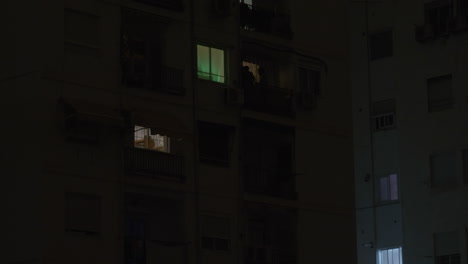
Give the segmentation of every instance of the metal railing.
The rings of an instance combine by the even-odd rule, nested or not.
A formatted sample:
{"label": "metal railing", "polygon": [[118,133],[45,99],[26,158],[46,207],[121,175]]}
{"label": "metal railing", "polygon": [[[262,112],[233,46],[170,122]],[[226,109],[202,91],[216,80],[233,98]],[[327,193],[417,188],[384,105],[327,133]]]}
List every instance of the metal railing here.
{"label": "metal railing", "polygon": [[182,180],[185,176],[184,158],[182,156],[151,150],[140,148],[134,148],[130,147],[125,149],[125,168],[127,172],[147,176],[163,176]]}
{"label": "metal railing", "polygon": [[184,78],[184,74],[183,70],[164,66],[159,68],[160,69],[153,73],[155,77],[153,80],[153,89],[163,91],[170,93],[179,94],[183,94],[185,91],[183,83]]}
{"label": "metal railing", "polygon": [[271,86],[267,86],[256,84],[249,87],[244,87],[244,103],[245,107],[255,111],[271,113],[272,114],[281,115],[294,116],[293,102],[294,94],[292,90],[275,87]]}

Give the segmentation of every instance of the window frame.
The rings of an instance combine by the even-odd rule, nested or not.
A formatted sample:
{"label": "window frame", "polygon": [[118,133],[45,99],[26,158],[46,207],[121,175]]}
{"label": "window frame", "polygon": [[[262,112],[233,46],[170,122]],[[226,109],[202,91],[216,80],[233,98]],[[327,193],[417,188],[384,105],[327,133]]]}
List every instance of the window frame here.
{"label": "window frame", "polygon": [[[135,148],[139,148],[147,150],[156,151],[170,154],[174,151],[171,151],[171,146],[172,140],[170,136],[170,135],[159,134],[159,133],[153,135],[151,132],[152,128],[134,124],[133,129],[133,147]],[[143,147],[134,145],[137,143],[137,135],[136,135],[138,131],[144,131],[144,135],[145,134],[143,138],[144,142],[143,141],[144,145]],[[163,143],[162,149],[158,149],[157,147],[158,137],[162,139],[162,143]],[[149,146],[149,142],[150,140],[154,140],[155,147],[151,148]]]}
{"label": "window frame", "polygon": [[[378,31],[370,32],[369,37],[369,57],[370,61],[377,61],[382,59],[391,58],[394,56],[394,30],[391,28],[386,28]],[[390,54],[386,54],[378,56],[376,56],[374,47],[373,38],[374,36],[381,35],[386,34],[384,33],[389,33],[391,38],[390,39]]]}
{"label": "window frame", "polygon": [[[196,42],[195,46],[196,62],[195,68],[197,69],[196,72],[197,78],[198,80],[207,81],[223,85],[227,85],[228,83],[228,76],[227,72],[229,72],[228,65],[228,63],[227,48],[220,45],[212,44],[213,43],[200,42]],[[215,49],[220,50],[223,52],[223,65],[224,69],[223,76],[219,75],[214,75],[212,74],[211,59],[211,49]],[[198,56],[198,46],[205,47],[209,49],[209,59],[208,57],[209,65],[209,73],[207,73],[199,71],[198,66],[199,57]],[[214,76],[224,78],[224,82],[220,82],[212,80],[213,75]],[[200,78],[200,73],[207,74],[209,75],[208,79],[202,78]]]}
{"label": "window frame", "polygon": [[[391,172],[393,173],[389,173],[379,176],[378,179],[377,186],[378,184],[377,192],[379,200],[378,200],[380,204],[398,203],[400,201],[399,174],[395,172]],[[391,178],[389,178],[393,175],[397,176],[396,177],[396,199],[390,199],[392,198],[391,191],[392,190],[391,186]],[[382,200],[382,179],[386,179],[387,185],[387,195],[388,199],[384,200],[383,198]]]}
{"label": "window frame", "polygon": [[[450,19],[454,17],[454,1],[450,0],[435,0],[424,4],[424,18],[425,24],[430,26],[433,32],[433,34],[435,38],[439,38],[444,36],[448,36],[450,33],[448,29],[448,23]],[[436,32],[435,27],[431,22],[429,16],[430,18],[430,16],[429,12],[434,9],[438,9],[445,6],[449,7],[449,12],[446,23],[445,29],[444,31]],[[438,22],[437,27],[442,28],[442,25],[440,19],[440,13],[438,13]],[[440,12],[439,10],[437,11]]]}
{"label": "window frame", "polygon": [[[426,85],[427,105],[427,109],[428,113],[433,113],[442,112],[456,108],[455,107],[455,99],[454,94],[453,83],[454,77],[452,73],[448,73],[450,74],[445,74],[426,78]],[[450,82],[450,98],[445,98],[433,101],[431,101],[430,94],[431,94],[430,89],[430,84],[431,80],[436,82],[441,80],[451,81]],[[442,108],[432,105],[435,103],[433,102],[442,101],[447,101],[450,100],[450,105]]]}
{"label": "window frame", "polygon": [[[452,190],[458,188],[459,182],[459,174],[457,165],[458,161],[457,160],[459,156],[456,150],[443,150],[445,151],[441,151],[433,152],[429,153],[428,161],[429,165],[429,183],[430,189],[437,192],[438,191],[445,191]],[[454,157],[454,161],[453,159],[454,166],[452,169],[454,172],[454,180],[456,180],[452,183],[442,185],[440,184],[435,184],[434,179],[434,158],[438,157],[439,156],[443,156],[446,155],[453,155]]]}

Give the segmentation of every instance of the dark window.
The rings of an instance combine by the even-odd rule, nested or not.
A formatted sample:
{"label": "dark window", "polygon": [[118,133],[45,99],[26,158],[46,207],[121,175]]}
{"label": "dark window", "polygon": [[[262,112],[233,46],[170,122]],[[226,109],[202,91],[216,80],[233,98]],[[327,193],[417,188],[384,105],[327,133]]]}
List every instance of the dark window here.
{"label": "dark window", "polygon": [[433,112],[442,111],[448,109],[453,108],[452,82],[452,75],[446,75],[442,76],[428,79],[427,82],[428,104],[428,111]]}
{"label": "dark window", "polygon": [[100,232],[101,222],[101,199],[99,196],[76,193],[66,193],[65,198],[66,201],[65,220],[66,231],[75,232],[79,232],[87,234],[96,234]]}
{"label": "dark window", "polygon": [[212,216],[204,215],[202,218],[202,248],[207,250],[226,251],[230,251],[230,247],[231,227],[229,219],[225,217]]}
{"label": "dark window", "polygon": [[456,175],[457,175],[456,170],[456,152],[447,152],[445,153],[441,153],[432,155],[430,159],[430,163],[431,183],[432,187],[437,188],[446,188],[455,186],[457,182]]}
{"label": "dark window", "polygon": [[463,17],[468,18],[468,0],[459,0],[459,5],[460,15],[465,16]]}
{"label": "dark window", "polygon": [[450,232],[443,232],[434,234],[434,244],[436,260],[436,264],[460,264],[461,262],[458,233],[454,231]]}
{"label": "dark window", "polygon": [[294,155],[294,128],[279,125],[251,119],[243,119],[243,136],[242,138],[243,152],[242,158],[243,162],[243,168],[244,187],[246,192],[278,197],[282,197],[288,199],[295,199]]}
{"label": "dark window", "polygon": [[126,193],[124,198],[125,200],[125,224],[126,228],[125,232],[125,236],[129,238],[140,240],[144,239],[149,240],[171,242],[175,243],[183,241],[185,236],[184,228],[184,205],[183,201],[168,197],[162,197],[131,193]]}
{"label": "dark window", "polygon": [[185,91],[183,82],[184,70],[170,67],[163,64],[163,51],[161,37],[166,29],[155,17],[146,13],[129,9],[122,9],[121,42],[121,52],[122,82],[129,87],[134,87],[163,92],[178,95],[183,95]]}
{"label": "dark window", "polygon": [[436,37],[444,35],[448,33],[448,23],[451,16],[452,9],[449,0],[440,0],[438,1],[434,1],[425,5],[425,9],[426,23],[430,25],[432,29],[434,36]]}
{"label": "dark window", "polygon": [[393,34],[392,30],[388,30],[388,31],[381,32],[370,35],[370,52],[371,60],[374,60],[382,58],[389,57],[393,55]]}
{"label": "dark window", "polygon": [[385,130],[395,128],[396,120],[395,121],[396,111],[396,106],[395,99],[389,99],[387,100],[380,101],[372,103],[372,113],[373,127],[374,131]]}
{"label": "dark window", "polygon": [[200,160],[204,162],[210,163],[223,166],[229,166],[232,136],[234,128],[224,125],[205,122],[199,121],[199,150]]}

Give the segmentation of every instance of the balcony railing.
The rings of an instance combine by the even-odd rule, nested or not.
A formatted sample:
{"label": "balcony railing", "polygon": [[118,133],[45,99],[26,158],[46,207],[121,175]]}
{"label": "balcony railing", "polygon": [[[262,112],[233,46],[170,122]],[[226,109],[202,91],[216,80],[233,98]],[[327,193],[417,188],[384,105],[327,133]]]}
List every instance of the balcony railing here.
{"label": "balcony railing", "polygon": [[159,71],[154,72],[153,87],[156,90],[163,91],[168,93],[179,94],[184,94],[183,77],[184,73],[183,70],[169,67],[161,67]]}
{"label": "balcony railing", "polygon": [[[295,199],[295,190],[294,181],[292,177],[293,172],[280,172],[283,171],[279,168],[262,168],[258,166],[253,166],[245,165],[243,169],[244,186],[246,193],[251,193],[284,198],[291,199]],[[286,173],[291,175],[281,175]]]}
{"label": "balcony railing", "polygon": [[182,156],[140,148],[125,148],[125,168],[129,173],[152,177],[155,176],[163,176],[181,180],[184,179],[185,174],[184,159]]}
{"label": "balcony railing", "polygon": [[294,94],[292,90],[269,86],[257,85],[259,84],[248,87],[244,87],[244,103],[245,107],[255,111],[271,113],[272,114],[279,115],[294,116],[293,101]]}
{"label": "balcony railing", "polygon": [[248,5],[244,3],[240,3],[240,25],[243,29],[276,35],[287,39],[291,39],[293,34],[290,24],[290,16],[286,14],[275,12],[271,10],[260,8],[254,5]]}

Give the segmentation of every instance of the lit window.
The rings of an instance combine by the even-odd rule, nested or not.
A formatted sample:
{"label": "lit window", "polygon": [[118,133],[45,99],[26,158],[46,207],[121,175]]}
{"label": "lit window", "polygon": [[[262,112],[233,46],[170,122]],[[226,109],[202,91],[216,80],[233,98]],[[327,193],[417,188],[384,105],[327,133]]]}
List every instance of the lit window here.
{"label": "lit window", "polygon": [[259,65],[251,62],[243,61],[242,64],[243,67],[247,66],[250,73],[253,75],[254,79],[255,82],[258,83],[260,82],[260,75],[259,71],[260,67]]}
{"label": "lit window", "polygon": [[225,81],[225,73],[224,54],[224,50],[214,48],[200,45],[197,45],[197,70],[198,78],[201,79],[210,80],[215,82],[224,83]]}
{"label": "lit window", "polygon": [[397,174],[392,174],[380,178],[380,200],[383,201],[393,201],[398,200],[398,191]]}
{"label": "lit window", "polygon": [[397,247],[399,248],[394,248],[384,249],[378,250],[378,264],[402,264],[402,256],[401,247]]}
{"label": "lit window", "polygon": [[156,133],[150,128],[143,127],[139,126],[135,126],[134,133],[134,147],[149,149],[165,152],[170,152],[170,137],[162,135]]}

